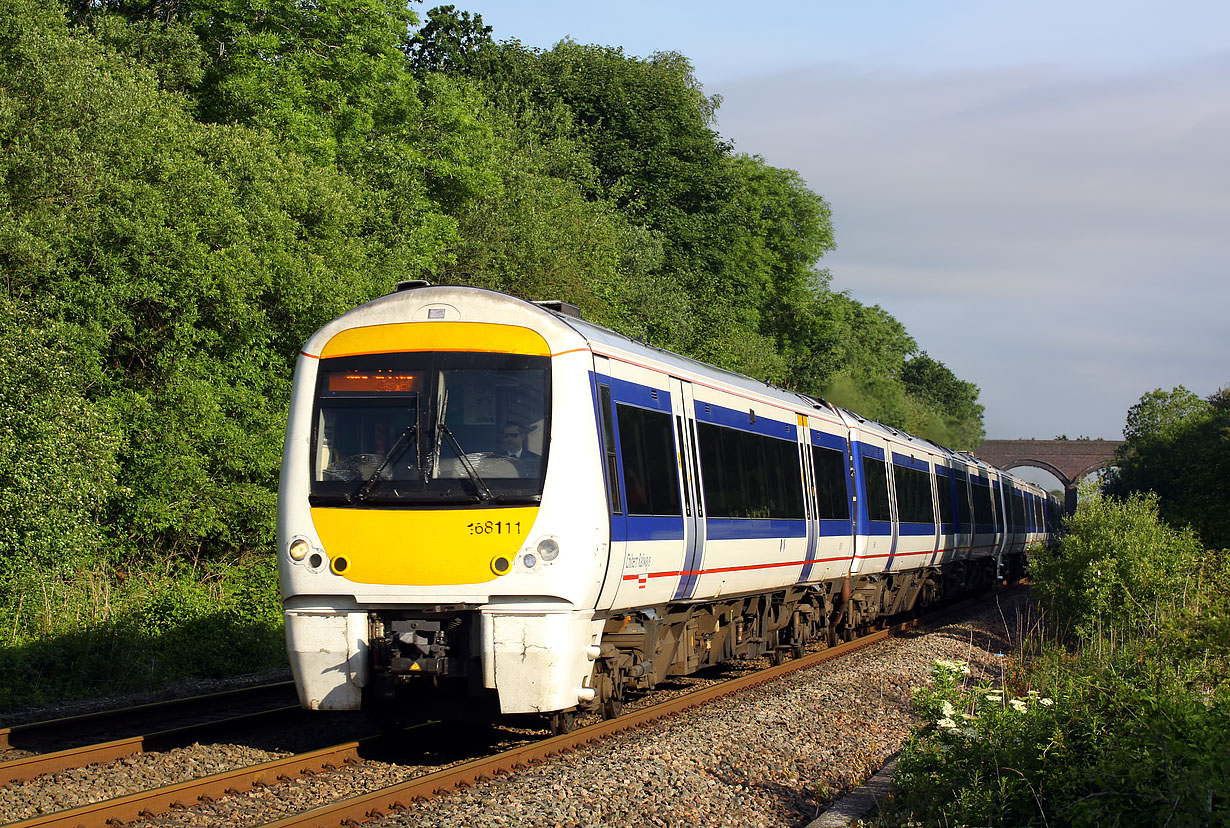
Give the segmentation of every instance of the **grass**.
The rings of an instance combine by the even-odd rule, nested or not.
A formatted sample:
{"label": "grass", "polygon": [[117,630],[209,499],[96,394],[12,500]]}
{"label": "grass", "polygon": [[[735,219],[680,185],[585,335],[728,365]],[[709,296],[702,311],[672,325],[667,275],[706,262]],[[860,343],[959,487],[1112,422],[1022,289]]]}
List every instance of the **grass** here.
{"label": "grass", "polygon": [[156,688],[175,679],[231,676],[286,665],[276,567],[272,556],[248,555],[236,559],[203,563],[160,562],[137,569],[119,569],[105,565],[55,573],[8,570],[3,576],[3,596],[0,601],[0,714],[69,700]]}

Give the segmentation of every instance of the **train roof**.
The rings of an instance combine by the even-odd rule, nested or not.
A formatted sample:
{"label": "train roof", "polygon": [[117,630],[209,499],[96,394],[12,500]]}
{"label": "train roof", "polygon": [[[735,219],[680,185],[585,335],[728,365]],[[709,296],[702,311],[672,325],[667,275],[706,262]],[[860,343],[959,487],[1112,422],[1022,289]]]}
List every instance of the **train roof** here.
{"label": "train roof", "polygon": [[[458,286],[437,286],[433,291],[443,290],[480,293],[498,301],[505,300],[538,312],[570,328],[586,340],[596,354],[626,357],[635,362],[646,362],[672,369],[679,374],[723,384],[747,394],[767,399],[788,408],[818,416],[838,424],[880,434],[890,441],[913,446],[955,462],[960,462],[1006,475],[1019,484],[1046,491],[1034,484],[1023,481],[965,451],[954,450],[929,440],[868,418],[817,397],[777,386],[767,382],[672,352],[583,319],[575,305],[556,300],[532,301],[490,289]],[[375,300],[367,306],[389,300],[397,294],[432,286],[425,282],[412,281],[399,284],[396,293]]]}

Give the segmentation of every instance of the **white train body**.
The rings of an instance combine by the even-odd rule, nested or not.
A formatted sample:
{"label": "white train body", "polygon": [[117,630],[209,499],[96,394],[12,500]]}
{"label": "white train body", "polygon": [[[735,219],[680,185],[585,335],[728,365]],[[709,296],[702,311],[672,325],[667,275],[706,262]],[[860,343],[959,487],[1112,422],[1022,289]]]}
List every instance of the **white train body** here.
{"label": "white train body", "polygon": [[[351,710],[366,705],[436,704],[509,713],[569,711],[602,703],[613,716],[626,686],[647,684],[730,657],[798,652],[810,636],[851,634],[860,626],[1004,573],[1018,573],[1026,546],[1046,540],[1045,493],[974,460],[811,399],[648,347],[573,317],[498,293],[468,288],[414,287],[377,299],[327,324],[306,343],[298,362],[286,438],[279,501],[279,555],[289,657],[304,707]],[[1004,527],[1014,503],[1030,515]]]}

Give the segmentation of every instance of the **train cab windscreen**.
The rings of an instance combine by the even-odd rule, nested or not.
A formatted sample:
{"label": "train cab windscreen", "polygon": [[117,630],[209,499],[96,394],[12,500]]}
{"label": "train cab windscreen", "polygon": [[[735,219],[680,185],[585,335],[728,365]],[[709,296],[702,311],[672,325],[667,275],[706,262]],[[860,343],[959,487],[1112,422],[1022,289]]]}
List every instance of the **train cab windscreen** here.
{"label": "train cab windscreen", "polygon": [[321,361],[317,382],[312,441],[311,504],[369,506],[514,503],[533,504],[540,499],[549,443],[550,365],[547,357],[486,353],[426,352],[328,358]]}

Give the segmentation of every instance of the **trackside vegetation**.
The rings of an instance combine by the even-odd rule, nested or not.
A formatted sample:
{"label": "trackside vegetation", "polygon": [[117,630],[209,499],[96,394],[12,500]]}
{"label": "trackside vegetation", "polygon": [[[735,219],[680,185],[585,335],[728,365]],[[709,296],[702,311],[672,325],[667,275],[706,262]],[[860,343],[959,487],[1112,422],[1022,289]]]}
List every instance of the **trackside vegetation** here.
{"label": "trackside vegetation", "polygon": [[174,676],[217,676],[281,663],[273,540],[277,480],[290,378],[300,344],[324,322],[415,277],[575,303],[589,319],[661,347],[856,407],[864,414],[956,447],[971,448],[983,437],[978,390],[923,352],[893,316],[831,289],[821,257],[835,246],[829,204],[794,173],[737,150],[713,129],[720,100],[705,93],[685,55],[630,56],[618,48],[563,42],[546,51],[495,38],[478,16],[446,5],[420,14],[399,0],[8,0],[0,5],[0,442],[0,712],[62,698],[146,686]]}
{"label": "trackside vegetation", "polygon": [[1230,458],[1230,416],[1225,389],[1205,401],[1179,388],[1148,393],[1129,413],[1123,455],[1101,491],[1089,490],[1065,525],[1059,544],[1032,556],[1030,566],[1037,616],[1017,637],[1020,645],[1000,681],[982,687],[971,683],[963,665],[936,664],[931,683],[916,694],[916,709],[923,723],[900,754],[896,792],[881,818],[883,825],[1010,826],[1206,826],[1230,824],[1230,595],[1230,554],[1224,529],[1226,481],[1215,477]]}

